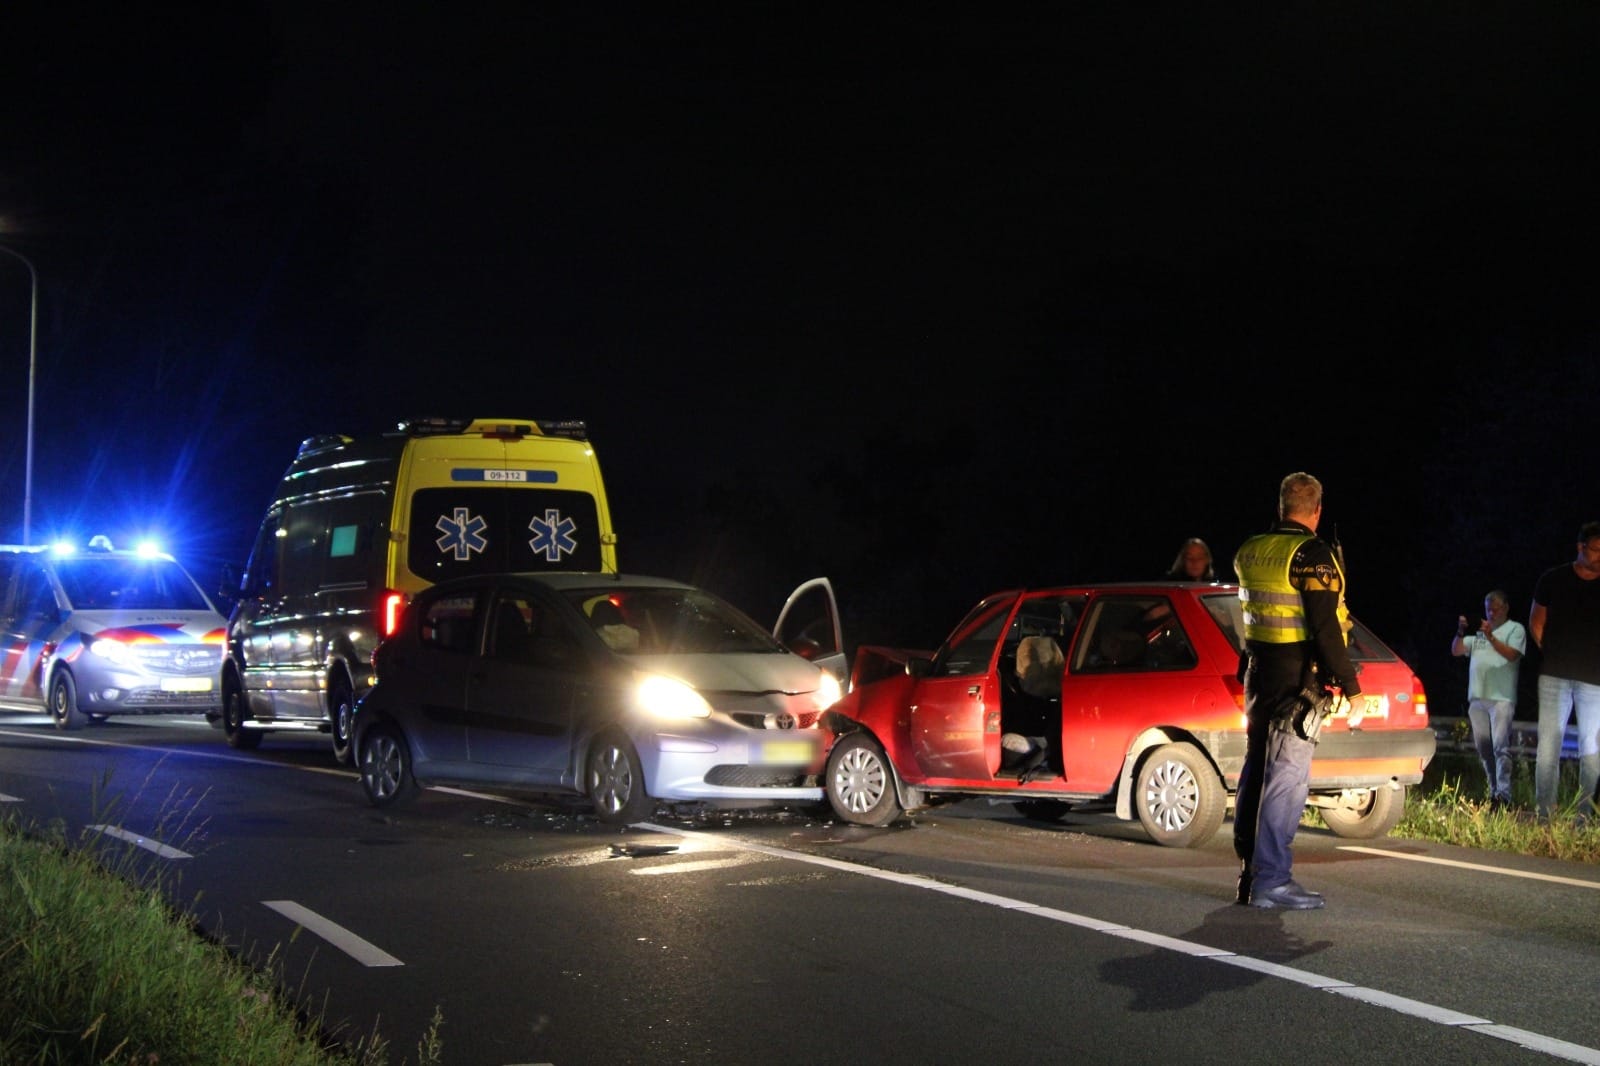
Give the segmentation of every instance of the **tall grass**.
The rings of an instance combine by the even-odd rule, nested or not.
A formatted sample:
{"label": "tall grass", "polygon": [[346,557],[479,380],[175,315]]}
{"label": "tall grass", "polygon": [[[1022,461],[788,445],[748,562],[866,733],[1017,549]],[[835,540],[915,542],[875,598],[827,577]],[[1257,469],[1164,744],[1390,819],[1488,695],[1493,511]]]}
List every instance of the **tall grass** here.
{"label": "tall grass", "polygon": [[[0,820],[0,1064],[104,1064],[120,1066],[215,1066],[223,1063],[256,1066],[386,1066],[389,1047],[377,1033],[346,1043],[334,1038],[285,999],[274,951],[262,966],[252,967],[205,935],[191,915],[176,911],[170,902],[165,869],[140,849],[89,828],[70,841],[60,819],[38,828],[11,816]],[[204,824],[195,820],[199,798],[175,793],[165,797],[156,819],[161,841],[191,852],[203,844]],[[94,787],[94,825],[110,825],[124,798],[109,791],[109,773]],[[439,1062],[438,1012],[417,1053],[420,1066]]]}
{"label": "tall grass", "polygon": [[1512,803],[1507,809],[1492,810],[1485,797],[1484,774],[1475,755],[1436,756],[1422,787],[1410,791],[1405,815],[1391,835],[1483,849],[1580,862],[1600,862],[1600,826],[1591,820],[1586,826],[1576,817],[1578,802],[1577,766],[1572,760],[1563,760],[1558,795],[1563,806],[1546,822],[1534,817],[1534,763],[1528,759],[1513,760]]}

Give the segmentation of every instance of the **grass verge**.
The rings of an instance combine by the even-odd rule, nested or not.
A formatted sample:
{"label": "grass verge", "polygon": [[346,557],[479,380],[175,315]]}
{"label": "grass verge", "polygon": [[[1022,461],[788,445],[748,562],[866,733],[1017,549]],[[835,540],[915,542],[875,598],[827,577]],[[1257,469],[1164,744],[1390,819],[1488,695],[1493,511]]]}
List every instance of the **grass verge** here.
{"label": "grass verge", "polygon": [[[205,934],[193,917],[173,909],[160,868],[147,864],[141,851],[91,828],[70,842],[59,821],[41,829],[10,817],[0,819],[0,1064],[106,1064],[110,1066],[215,1066],[220,1063],[260,1066],[389,1066],[389,1047],[377,1033],[347,1041],[332,1037],[318,1019],[301,1014],[284,996],[274,957],[255,969]],[[190,820],[195,806],[188,797],[168,797],[158,821],[165,838],[189,844],[203,834]],[[417,1066],[432,1066],[440,1061],[442,1019],[437,1011],[417,1050]],[[96,791],[95,810],[110,814],[121,800],[102,803],[109,774]]]}

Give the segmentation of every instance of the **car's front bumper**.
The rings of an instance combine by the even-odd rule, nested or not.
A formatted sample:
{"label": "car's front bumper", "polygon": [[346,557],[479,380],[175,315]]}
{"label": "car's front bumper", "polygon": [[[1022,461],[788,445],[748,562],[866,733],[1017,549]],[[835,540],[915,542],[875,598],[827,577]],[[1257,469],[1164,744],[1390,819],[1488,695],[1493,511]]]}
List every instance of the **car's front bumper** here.
{"label": "car's front bumper", "polygon": [[823,734],[816,729],[721,732],[657,731],[639,739],[637,744],[650,795],[665,801],[717,800],[822,802],[825,798],[821,785],[815,785],[824,754]]}

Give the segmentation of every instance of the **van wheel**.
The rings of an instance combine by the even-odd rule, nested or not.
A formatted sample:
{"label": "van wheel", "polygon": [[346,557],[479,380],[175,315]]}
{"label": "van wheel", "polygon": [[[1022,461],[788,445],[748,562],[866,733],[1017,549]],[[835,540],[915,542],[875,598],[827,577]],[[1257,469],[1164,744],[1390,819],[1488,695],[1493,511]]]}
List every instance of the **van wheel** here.
{"label": "van wheel", "polygon": [[835,813],[841,820],[855,825],[884,826],[895,820],[901,813],[889,762],[882,748],[869,734],[857,731],[838,738],[828,758],[825,773],[825,793]]}
{"label": "van wheel", "polygon": [[332,751],[336,764],[348,766],[354,763],[351,733],[353,726],[354,702],[349,685],[342,678],[331,683],[329,694],[329,705],[331,717]]}
{"label": "van wheel", "polygon": [[627,824],[645,819],[654,813],[654,800],[647,794],[641,762],[631,742],[616,730],[609,730],[596,738],[586,760],[586,790],[599,820],[613,824]]}
{"label": "van wheel", "polygon": [[51,681],[48,704],[58,730],[67,731],[81,729],[86,723],[87,719],[77,706],[75,683],[70,673],[65,670],[58,670]]}
{"label": "van wheel", "polygon": [[1338,836],[1348,839],[1373,839],[1385,836],[1398,824],[1404,814],[1406,791],[1404,787],[1382,787],[1371,789],[1365,803],[1357,809],[1327,807],[1318,809],[1326,825]]}
{"label": "van wheel", "polygon": [[420,790],[415,778],[408,745],[398,729],[386,722],[373,724],[365,733],[358,763],[361,782],[371,804],[378,807],[402,805],[414,799]]}
{"label": "van wheel", "polygon": [[1167,744],[1156,749],[1143,760],[1133,780],[1133,806],[1145,830],[1156,843],[1170,847],[1196,847],[1211,839],[1224,820],[1226,802],[1222,783],[1208,761],[1189,744]]}
{"label": "van wheel", "polygon": [[223,728],[228,745],[237,750],[254,750],[260,746],[262,736],[260,732],[246,729],[243,724],[245,717],[245,697],[239,688],[230,688],[225,698],[223,717]]}

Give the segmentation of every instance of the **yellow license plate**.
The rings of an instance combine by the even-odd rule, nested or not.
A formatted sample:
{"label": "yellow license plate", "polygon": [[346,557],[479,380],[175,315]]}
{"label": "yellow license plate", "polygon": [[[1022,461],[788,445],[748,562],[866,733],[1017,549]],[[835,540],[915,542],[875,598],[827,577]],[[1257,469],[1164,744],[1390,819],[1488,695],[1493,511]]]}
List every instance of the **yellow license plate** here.
{"label": "yellow license plate", "polygon": [[759,761],[763,763],[802,764],[811,762],[815,755],[816,748],[813,742],[806,740],[793,740],[789,741],[773,741],[763,742],[760,746]]}
{"label": "yellow license plate", "polygon": [[161,690],[171,692],[207,692],[212,690],[213,684],[212,679],[208,677],[196,677],[192,678],[163,678],[160,683]]}

